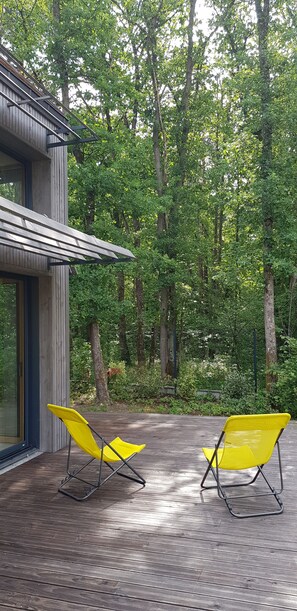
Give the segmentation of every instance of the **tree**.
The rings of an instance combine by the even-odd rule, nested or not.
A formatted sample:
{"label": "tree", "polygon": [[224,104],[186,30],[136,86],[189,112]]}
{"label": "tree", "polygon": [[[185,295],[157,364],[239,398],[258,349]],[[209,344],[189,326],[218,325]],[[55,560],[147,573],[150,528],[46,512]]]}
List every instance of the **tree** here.
{"label": "tree", "polygon": [[273,246],[274,202],[274,195],[271,182],[272,168],[272,149],[273,127],[272,119],[269,51],[270,0],[255,0],[255,5],[257,17],[258,45],[260,80],[261,118],[260,128],[262,145],[260,167],[261,190],[260,195],[262,207],[264,236],[263,240],[264,290],[264,311],[266,354],[266,387],[269,392],[275,380],[273,369],[277,362],[277,353],[274,302],[274,275],[272,262]]}

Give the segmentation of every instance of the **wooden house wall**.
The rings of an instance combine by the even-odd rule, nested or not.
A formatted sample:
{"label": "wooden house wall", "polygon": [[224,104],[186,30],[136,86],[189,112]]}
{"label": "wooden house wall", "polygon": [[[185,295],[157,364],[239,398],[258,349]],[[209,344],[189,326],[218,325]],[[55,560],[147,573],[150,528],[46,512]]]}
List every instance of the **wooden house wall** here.
{"label": "wooden house wall", "polygon": [[[57,419],[53,419],[46,406],[48,402],[69,405],[69,343],[68,320],[68,266],[54,268],[49,272],[47,268],[47,258],[0,245],[0,270],[15,273],[38,277],[39,289],[39,313],[40,391],[40,449],[46,451],[54,451],[64,446],[66,442],[64,428]],[[36,123],[32,118],[27,116],[18,108],[7,106],[7,101],[0,95],[0,143],[8,149],[30,160],[32,165],[32,198],[33,210],[67,225],[67,156],[66,147],[57,147],[46,151],[46,129]],[[16,95],[7,89],[2,90],[14,100]],[[38,117],[38,111],[30,110],[31,114]],[[39,117],[45,123],[45,117]]]}

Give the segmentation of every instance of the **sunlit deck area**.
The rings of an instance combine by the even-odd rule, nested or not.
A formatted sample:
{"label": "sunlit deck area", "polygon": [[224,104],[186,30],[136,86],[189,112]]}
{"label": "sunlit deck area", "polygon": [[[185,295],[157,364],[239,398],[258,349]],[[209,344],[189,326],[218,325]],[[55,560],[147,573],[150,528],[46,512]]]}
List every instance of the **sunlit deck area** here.
{"label": "sunlit deck area", "polygon": [[[128,441],[147,444],[147,448],[133,460],[133,464],[148,481],[144,489],[136,483],[116,476],[86,501],[79,503],[57,492],[57,488],[65,473],[66,450],[53,454],[44,454],[25,464],[0,476],[1,520],[0,553],[0,609],[23,609],[41,611],[87,611],[95,609],[106,611],[184,611],[192,609],[218,611],[277,611],[297,608],[297,422],[291,422],[282,437],[281,442],[285,488],[283,495],[285,509],[282,515],[241,520],[232,517],[214,490],[200,493],[200,482],[207,463],[199,449],[204,445],[211,445],[221,430],[225,418],[144,414],[93,414],[88,415],[89,422],[110,440],[118,434]],[[267,470],[272,474],[276,462],[274,458]]]}

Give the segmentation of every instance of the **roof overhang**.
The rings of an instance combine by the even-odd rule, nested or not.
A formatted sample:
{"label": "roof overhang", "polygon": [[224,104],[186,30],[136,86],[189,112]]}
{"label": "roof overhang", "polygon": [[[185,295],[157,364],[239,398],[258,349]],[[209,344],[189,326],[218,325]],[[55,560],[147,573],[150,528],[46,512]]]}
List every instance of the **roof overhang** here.
{"label": "roof overhang", "polygon": [[98,140],[98,136],[89,126],[82,122],[78,116],[65,106],[43,86],[43,84],[26,71],[24,67],[4,46],[0,44],[0,89],[0,95],[6,100],[8,108],[14,107],[29,117],[36,123],[45,129],[46,137],[46,146],[47,150],[54,147],[82,144],[88,142],[93,142]]}
{"label": "roof overhang", "polygon": [[26,252],[46,256],[49,268],[59,265],[96,264],[106,264],[130,261],[135,258],[129,250],[102,240],[69,227],[65,225],[10,201],[0,196],[0,245],[6,246]]}

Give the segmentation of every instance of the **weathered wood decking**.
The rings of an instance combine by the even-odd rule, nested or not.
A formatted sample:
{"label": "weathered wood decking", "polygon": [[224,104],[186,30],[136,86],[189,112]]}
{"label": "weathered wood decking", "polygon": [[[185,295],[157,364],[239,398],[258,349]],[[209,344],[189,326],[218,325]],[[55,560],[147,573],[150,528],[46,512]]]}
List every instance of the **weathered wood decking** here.
{"label": "weathered wood decking", "polygon": [[87,501],[80,503],[57,493],[57,485],[64,474],[65,451],[43,455],[0,477],[0,511],[1,517],[0,550],[0,609],[27,609],[41,611],[87,611],[97,609],[103,611],[184,611],[193,609],[219,611],[275,611],[297,609],[297,423],[291,423],[283,435],[282,444],[285,481],[285,513],[279,516],[240,520],[231,517],[222,501],[211,490],[200,495],[200,481],[206,466],[198,448],[210,443],[221,428],[224,419],[203,417],[133,414],[90,414],[89,421],[109,438],[118,433],[126,440],[147,443],[147,449],[134,459],[134,464],[148,481],[145,488],[116,476]]}

